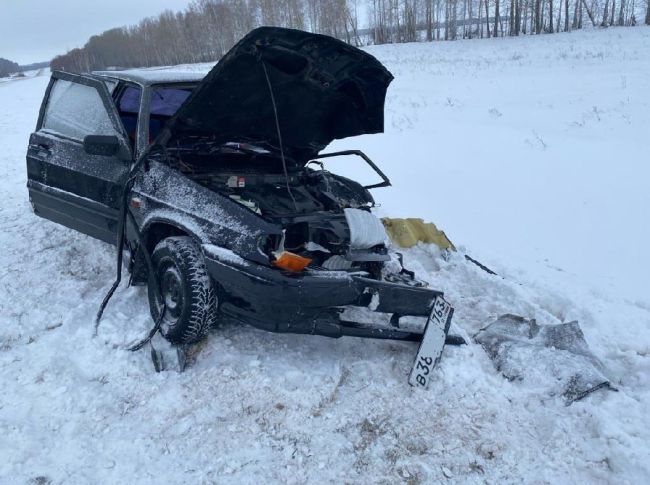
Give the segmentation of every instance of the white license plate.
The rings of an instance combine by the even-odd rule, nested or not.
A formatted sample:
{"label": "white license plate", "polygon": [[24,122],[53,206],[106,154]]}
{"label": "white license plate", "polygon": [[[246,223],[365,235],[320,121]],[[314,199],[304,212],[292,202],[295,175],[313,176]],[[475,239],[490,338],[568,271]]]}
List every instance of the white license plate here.
{"label": "white license plate", "polygon": [[416,387],[427,388],[432,374],[433,369],[440,358],[445,343],[446,335],[445,329],[452,310],[451,305],[439,295],[434,302],[431,315],[426,325],[421,343],[415,360],[408,379],[409,384]]}

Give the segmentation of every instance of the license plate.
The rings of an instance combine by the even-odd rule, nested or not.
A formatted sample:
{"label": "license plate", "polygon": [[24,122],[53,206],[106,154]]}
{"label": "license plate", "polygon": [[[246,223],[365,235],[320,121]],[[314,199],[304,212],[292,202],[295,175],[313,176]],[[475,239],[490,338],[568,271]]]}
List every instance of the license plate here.
{"label": "license plate", "polygon": [[433,369],[439,360],[444,346],[448,327],[448,323],[452,314],[452,308],[450,304],[439,295],[434,302],[432,311],[429,319],[426,325],[421,343],[415,360],[408,379],[409,384],[416,387],[427,388],[432,374]]}

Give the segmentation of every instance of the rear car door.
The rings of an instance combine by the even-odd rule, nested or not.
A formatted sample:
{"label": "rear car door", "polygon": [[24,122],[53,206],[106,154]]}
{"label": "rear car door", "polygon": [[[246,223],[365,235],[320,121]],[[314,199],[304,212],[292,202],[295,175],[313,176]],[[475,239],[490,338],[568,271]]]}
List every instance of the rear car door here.
{"label": "rear car door", "polygon": [[[42,105],[36,130],[30,137],[27,155],[28,188],[31,203],[36,214],[104,241],[115,244],[122,187],[132,160],[132,154],[127,137],[106,84],[92,77],[54,71]],[[90,135],[116,136],[119,145],[114,155],[90,155],[84,149],[84,138]]]}

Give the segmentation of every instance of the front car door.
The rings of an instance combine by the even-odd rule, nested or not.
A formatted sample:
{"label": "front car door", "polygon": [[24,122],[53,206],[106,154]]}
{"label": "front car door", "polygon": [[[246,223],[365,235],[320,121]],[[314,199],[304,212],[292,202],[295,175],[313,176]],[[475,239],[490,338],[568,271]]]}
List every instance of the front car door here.
{"label": "front car door", "polygon": [[[44,99],[35,132],[31,135],[27,154],[28,190],[34,212],[38,215],[115,245],[122,188],[132,159],[132,155],[127,136],[105,83],[93,77],[54,71]],[[85,153],[83,141],[86,135],[117,135],[120,145],[116,154],[109,156],[92,155]]]}

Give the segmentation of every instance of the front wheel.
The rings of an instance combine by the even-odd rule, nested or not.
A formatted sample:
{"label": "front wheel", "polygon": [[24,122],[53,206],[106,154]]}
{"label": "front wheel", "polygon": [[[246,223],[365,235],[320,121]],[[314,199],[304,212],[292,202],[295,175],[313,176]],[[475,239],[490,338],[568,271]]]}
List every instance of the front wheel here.
{"label": "front wheel", "polygon": [[149,278],[148,293],[151,316],[157,322],[163,306],[160,300],[164,301],[164,313],[162,317],[160,329],[163,336],[172,343],[179,344],[195,343],[205,337],[217,318],[217,297],[214,285],[207,272],[203,256],[199,247],[189,236],[168,237],[156,245],[152,255],[152,259],[158,286],[158,292],[154,287],[153,278]]}

